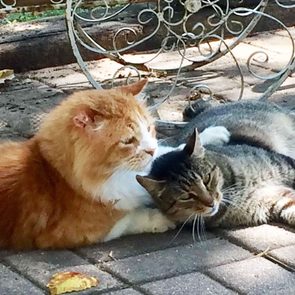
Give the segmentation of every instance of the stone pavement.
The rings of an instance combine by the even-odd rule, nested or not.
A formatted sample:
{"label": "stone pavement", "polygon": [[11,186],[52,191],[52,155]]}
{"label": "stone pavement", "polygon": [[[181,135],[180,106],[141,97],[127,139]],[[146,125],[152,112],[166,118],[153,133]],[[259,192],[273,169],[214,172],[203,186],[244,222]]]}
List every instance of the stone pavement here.
{"label": "stone pavement", "polygon": [[[157,295],[202,294],[295,294],[295,229],[278,224],[228,230],[222,229],[208,232],[202,241],[193,242],[191,228],[186,228],[176,237],[177,231],[172,231],[162,234],[150,234],[125,237],[107,243],[70,251],[34,251],[17,253],[9,251],[0,251],[0,294],[47,294],[46,284],[53,273],[66,270],[83,272],[97,277],[100,282],[98,287],[81,292],[78,294],[106,294],[119,295],[153,294]],[[77,89],[90,87],[76,64],[62,67],[52,68],[17,75],[16,79],[0,86],[0,138],[20,139],[32,137],[42,116],[69,93]],[[161,108],[158,113],[160,119],[181,120],[181,111],[187,103],[186,96],[194,83],[207,83],[215,94],[224,99],[235,99],[239,92],[239,78],[228,56],[212,64],[182,75],[178,86],[167,102]],[[250,50],[266,49],[272,61],[262,70],[268,70],[269,65],[277,71],[285,61],[288,40],[282,31],[257,35],[244,41],[234,52],[244,62]],[[295,112],[295,79],[290,77],[270,99],[281,102]],[[155,102],[166,93],[174,76],[167,76],[160,79],[154,77],[146,91]],[[89,63],[92,74],[100,80],[109,79],[118,66],[107,60]],[[245,73],[245,97],[256,98],[263,89],[254,85],[258,81]],[[295,37],[295,28],[291,28],[291,32]],[[169,62],[168,55],[165,62]]]}

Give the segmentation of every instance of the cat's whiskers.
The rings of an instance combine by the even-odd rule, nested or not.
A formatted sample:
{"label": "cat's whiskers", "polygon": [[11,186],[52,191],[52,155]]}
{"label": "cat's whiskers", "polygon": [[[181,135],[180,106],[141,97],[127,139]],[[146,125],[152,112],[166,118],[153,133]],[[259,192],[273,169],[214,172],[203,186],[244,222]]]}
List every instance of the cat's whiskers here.
{"label": "cat's whiskers", "polygon": [[238,201],[236,201],[236,202],[232,200],[226,199],[228,198],[223,198],[221,202],[223,204],[228,207],[231,206],[232,206],[239,210],[243,210],[243,208],[241,204],[240,205]]}
{"label": "cat's whiskers", "polygon": [[246,186],[244,185],[239,184],[241,183],[237,183],[235,184],[234,184],[230,186],[223,188],[222,187],[222,192],[224,193],[233,191],[234,193],[238,188],[240,192],[241,190],[245,189]]}
{"label": "cat's whiskers", "polygon": [[206,240],[205,228],[204,224],[204,220],[202,216],[197,214],[195,214],[195,215],[192,227],[192,233],[193,241],[196,242],[195,231],[197,231],[197,235],[198,241],[202,242]]}
{"label": "cat's whiskers", "polygon": [[200,217],[200,223],[201,221],[200,225],[201,229],[201,233],[203,236],[205,241],[206,240],[207,240],[206,234],[205,223],[204,219],[201,215]]}
{"label": "cat's whiskers", "polygon": [[196,242],[195,235],[195,231],[196,221],[198,220],[198,216],[196,213],[193,221],[192,230],[192,237],[194,242]]}
{"label": "cat's whiskers", "polygon": [[200,242],[204,242],[206,239],[204,224],[204,220],[202,215],[198,216],[198,224],[197,228],[198,238]]}
{"label": "cat's whiskers", "polygon": [[181,231],[182,231],[184,227],[194,214],[193,212],[183,223],[180,228],[170,242],[169,245],[172,244],[179,235]]}

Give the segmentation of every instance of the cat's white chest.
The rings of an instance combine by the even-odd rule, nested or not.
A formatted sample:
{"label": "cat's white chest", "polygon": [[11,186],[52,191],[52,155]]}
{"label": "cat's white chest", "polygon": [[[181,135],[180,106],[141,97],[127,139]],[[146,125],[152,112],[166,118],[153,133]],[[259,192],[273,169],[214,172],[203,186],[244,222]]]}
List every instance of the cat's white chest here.
{"label": "cat's white chest", "polygon": [[133,171],[129,171],[121,168],[114,172],[110,178],[94,193],[96,197],[101,199],[104,202],[113,202],[116,208],[120,210],[132,210],[152,203],[152,199],[144,188],[138,183],[136,179],[136,175],[140,174],[142,175],[147,173],[142,173]]}

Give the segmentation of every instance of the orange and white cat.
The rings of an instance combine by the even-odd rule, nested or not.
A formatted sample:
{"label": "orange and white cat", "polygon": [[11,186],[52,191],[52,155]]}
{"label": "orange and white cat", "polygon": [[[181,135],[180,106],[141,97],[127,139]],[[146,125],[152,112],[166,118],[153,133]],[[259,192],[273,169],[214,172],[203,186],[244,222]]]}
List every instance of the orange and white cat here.
{"label": "orange and white cat", "polygon": [[[145,107],[134,96],[140,92],[147,81],[143,80],[133,84],[109,90],[93,90],[77,92],[64,101],[47,116],[36,135],[26,142],[8,142],[0,144],[0,248],[26,249],[31,248],[63,248],[76,247],[110,239],[129,233],[154,232],[163,232],[174,225],[157,210],[145,208],[134,210],[151,202],[144,188],[139,188],[134,176],[149,164],[157,147],[152,118]],[[135,180],[130,183],[130,178]]]}
{"label": "orange and white cat", "polygon": [[[133,84],[109,90],[89,90],[75,93],[50,112],[33,138],[25,142],[8,142],[0,144],[0,248],[19,249],[42,248],[70,248],[113,239],[125,234],[148,232],[163,232],[175,226],[159,210],[144,207],[152,201],[145,189],[137,182],[135,176],[146,172],[154,156],[170,151],[169,147],[158,149],[152,118],[144,105],[135,98],[148,81],[143,80]],[[223,133],[208,130],[203,132],[203,139],[214,140]]]}

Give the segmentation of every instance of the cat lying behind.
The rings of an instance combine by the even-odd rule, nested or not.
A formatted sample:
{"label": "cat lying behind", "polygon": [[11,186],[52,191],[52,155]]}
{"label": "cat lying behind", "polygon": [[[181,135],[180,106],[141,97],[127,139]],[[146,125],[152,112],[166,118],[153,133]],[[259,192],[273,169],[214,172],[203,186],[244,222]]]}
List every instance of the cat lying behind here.
{"label": "cat lying behind", "polygon": [[[135,177],[138,173],[145,173],[150,166],[153,158],[173,149],[168,147],[159,150],[155,134],[153,120],[145,106],[135,98],[148,81],[143,80],[133,84],[109,90],[92,90],[75,93],[48,114],[35,137],[25,142],[8,142],[0,144],[0,248],[26,249],[33,248],[70,248],[113,239],[125,234],[148,232],[164,232],[175,225],[157,209],[145,208],[152,201],[146,190],[139,185]],[[219,142],[219,137],[227,143],[229,136],[228,131],[222,127],[217,127],[218,133],[206,130],[207,137],[203,137],[203,142]]]}
{"label": "cat lying behind", "polygon": [[198,134],[196,130],[183,150],[170,152],[160,157],[154,161],[149,176],[137,176],[137,180],[151,195],[159,208],[172,220],[177,222],[196,221],[200,222],[204,218],[205,223],[210,226],[221,226],[256,225],[273,221],[280,221],[295,227],[295,160],[284,155],[259,147],[245,144],[227,145],[207,145],[205,149],[200,142]]}
{"label": "cat lying behind", "polygon": [[214,107],[208,107],[200,111],[201,108],[189,109],[191,113],[193,109],[194,111],[190,116],[192,119],[185,129],[181,131],[176,140],[177,145],[186,141],[196,127],[201,132],[209,126],[224,126],[230,132],[231,138],[231,143],[248,143],[248,144],[262,147],[266,149],[275,151],[295,159],[295,115],[273,103],[267,102],[248,100],[230,103]]}

